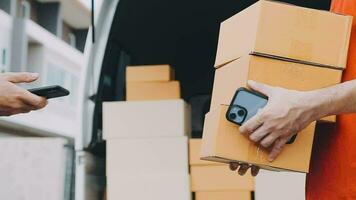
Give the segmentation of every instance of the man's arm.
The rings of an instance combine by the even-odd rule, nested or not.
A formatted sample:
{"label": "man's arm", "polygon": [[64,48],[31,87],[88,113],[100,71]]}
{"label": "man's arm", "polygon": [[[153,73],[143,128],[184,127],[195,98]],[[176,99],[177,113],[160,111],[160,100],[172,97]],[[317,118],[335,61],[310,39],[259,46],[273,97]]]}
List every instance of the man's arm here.
{"label": "man's arm", "polygon": [[248,134],[250,139],[255,142],[259,142],[262,146],[267,147],[273,146],[269,156],[269,160],[272,161],[277,157],[282,150],[284,146],[294,134],[299,132],[308,126],[312,122],[329,115],[356,112],[356,80],[340,84],[327,88],[305,92],[283,89],[285,88],[274,87],[252,81],[249,81],[249,85],[252,89],[262,93],[269,97],[268,105],[257,114],[243,125],[240,128],[241,133]]}
{"label": "man's arm", "polygon": [[319,114],[315,117],[318,119],[324,117],[324,116],[335,115],[346,113],[356,113],[356,80],[352,80],[354,81],[349,81],[341,84],[335,85],[335,86],[310,92],[311,99],[315,99],[315,112]]}

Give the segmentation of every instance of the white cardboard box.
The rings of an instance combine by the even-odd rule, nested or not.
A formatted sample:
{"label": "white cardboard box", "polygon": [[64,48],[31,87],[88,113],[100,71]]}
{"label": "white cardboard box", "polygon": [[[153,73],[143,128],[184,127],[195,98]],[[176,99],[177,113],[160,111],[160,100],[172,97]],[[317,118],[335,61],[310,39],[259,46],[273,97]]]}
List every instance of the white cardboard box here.
{"label": "white cardboard box", "polygon": [[305,192],[306,174],[302,173],[288,172],[274,172],[265,170],[261,170],[256,178],[256,182],[255,199],[258,200],[267,200],[271,199],[276,200],[305,200]]}
{"label": "white cardboard box", "polygon": [[[104,139],[125,138],[141,138],[164,137],[173,137],[182,136],[190,134],[191,125],[190,122],[190,107],[182,100],[160,100],[158,101],[144,101],[122,102],[107,102],[103,104],[103,135]],[[151,92],[157,92],[156,90]]]}
{"label": "white cardboard box", "polygon": [[186,136],[180,137],[159,138],[147,139],[113,139],[107,140],[107,168],[106,172],[108,176],[115,174],[125,174],[130,173],[138,175],[139,174],[166,173],[179,173],[188,174],[188,140]]}
{"label": "white cardboard box", "polygon": [[182,174],[165,174],[152,174],[144,175],[128,174],[121,176],[107,176],[107,188],[108,200],[191,200],[191,194],[189,184],[189,175],[181,173]]}

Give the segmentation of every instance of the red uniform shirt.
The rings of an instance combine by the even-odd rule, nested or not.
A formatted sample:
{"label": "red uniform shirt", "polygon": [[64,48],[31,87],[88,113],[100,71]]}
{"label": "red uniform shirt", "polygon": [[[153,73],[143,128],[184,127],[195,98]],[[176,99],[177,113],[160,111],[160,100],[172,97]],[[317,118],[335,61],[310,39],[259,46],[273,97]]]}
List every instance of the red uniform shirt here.
{"label": "red uniform shirt", "polygon": [[[324,125],[318,128],[315,139],[311,164],[310,172],[307,176],[307,200],[356,200],[356,113],[338,116],[338,123],[335,125]],[[348,61],[347,69],[344,72],[343,81],[346,81],[356,79],[356,0],[333,0],[331,8],[331,11],[341,14],[345,14],[354,16],[353,27],[351,37]]]}

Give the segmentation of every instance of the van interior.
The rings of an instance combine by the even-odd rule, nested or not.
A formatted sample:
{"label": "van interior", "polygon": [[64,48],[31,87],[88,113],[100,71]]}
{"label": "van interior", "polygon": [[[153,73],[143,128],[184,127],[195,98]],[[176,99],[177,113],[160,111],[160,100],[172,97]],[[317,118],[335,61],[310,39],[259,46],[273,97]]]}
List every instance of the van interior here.
{"label": "van interior", "polygon": [[[93,99],[96,103],[94,118],[92,143],[88,149],[98,156],[105,157],[105,144],[101,138],[102,121],[101,114],[101,102],[106,101],[125,101],[125,69],[127,65],[170,64],[175,70],[177,79],[181,84],[182,97],[192,105],[192,137],[201,137],[204,118],[205,113],[209,110],[209,103],[212,90],[214,75],[214,64],[219,32],[220,23],[257,1],[255,0],[182,0],[177,1],[157,0],[144,1],[140,0],[120,0],[115,15],[111,29],[102,66],[100,81],[97,93]],[[304,0],[284,0],[283,2],[317,9],[330,10],[330,0],[320,0],[316,1]]]}

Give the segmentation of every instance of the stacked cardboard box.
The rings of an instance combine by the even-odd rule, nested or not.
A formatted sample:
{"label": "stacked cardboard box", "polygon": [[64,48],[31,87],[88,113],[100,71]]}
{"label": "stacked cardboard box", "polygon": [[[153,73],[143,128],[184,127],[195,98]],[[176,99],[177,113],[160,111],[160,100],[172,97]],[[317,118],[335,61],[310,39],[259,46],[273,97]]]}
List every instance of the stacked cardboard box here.
{"label": "stacked cardboard box", "polygon": [[232,199],[249,200],[251,199],[251,194],[254,189],[255,181],[254,183],[254,178],[248,175],[242,177],[237,174],[237,172],[234,172],[229,169],[228,165],[209,161],[204,161],[200,159],[201,139],[190,139],[189,144],[189,159],[191,178],[191,190],[195,192],[195,196],[196,200],[228,200]]}
{"label": "stacked cardboard box", "polygon": [[[179,87],[175,90],[174,94],[165,91],[166,84],[170,84],[172,70],[167,66],[160,66],[156,67],[129,67],[127,73],[127,89],[129,100],[142,100],[140,101],[114,102],[104,103],[103,110],[103,136],[106,141],[107,147],[107,163],[106,167],[107,183],[107,200],[123,199],[138,200],[144,199],[155,200],[171,199],[176,200],[187,200],[191,199],[191,195],[189,187],[188,154],[188,138],[187,136],[190,132],[190,108],[183,100],[179,99]],[[172,100],[156,100],[160,98],[164,99],[168,97]],[[147,87],[148,91],[140,90]],[[136,88],[136,84],[141,86]]]}
{"label": "stacked cardboard box", "polygon": [[126,69],[126,97],[127,101],[140,100],[152,100],[175,99],[180,99],[180,84],[178,81],[174,81],[174,70],[168,65],[151,65],[149,66],[128,66]]}
{"label": "stacked cardboard box", "polygon": [[[221,24],[216,62],[216,71],[210,112],[206,114],[201,158],[218,162],[239,161],[258,165],[266,169],[308,172],[314,132],[315,123],[313,123],[300,133],[294,143],[287,146],[279,157],[272,163],[267,161],[268,151],[257,146],[239,132],[238,126],[226,121],[225,114],[229,104],[236,90],[240,87],[246,87],[247,80],[254,80],[274,86],[297,90],[312,90],[327,87],[339,83],[342,75],[342,71],[345,67],[352,21],[352,17],[339,15],[328,12],[299,7],[271,1],[258,1],[258,2],[227,20]],[[335,115],[322,120],[333,122],[336,120]]]}

